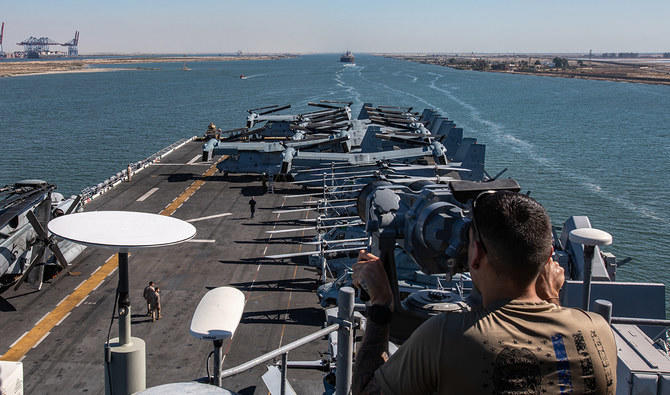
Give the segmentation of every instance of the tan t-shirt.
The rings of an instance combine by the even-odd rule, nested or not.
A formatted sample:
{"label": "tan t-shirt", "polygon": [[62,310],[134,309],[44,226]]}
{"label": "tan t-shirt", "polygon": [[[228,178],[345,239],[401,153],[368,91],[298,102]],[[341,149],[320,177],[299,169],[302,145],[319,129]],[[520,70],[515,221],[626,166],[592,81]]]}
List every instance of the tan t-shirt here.
{"label": "tan t-shirt", "polygon": [[603,318],[596,314],[577,309],[561,308],[547,302],[535,303],[511,301],[490,308],[461,313],[445,313],[434,317],[422,324],[388,361],[376,371],[375,378],[385,394],[499,394],[536,394],[583,393],[614,394],[616,386],[616,346],[612,330]]}

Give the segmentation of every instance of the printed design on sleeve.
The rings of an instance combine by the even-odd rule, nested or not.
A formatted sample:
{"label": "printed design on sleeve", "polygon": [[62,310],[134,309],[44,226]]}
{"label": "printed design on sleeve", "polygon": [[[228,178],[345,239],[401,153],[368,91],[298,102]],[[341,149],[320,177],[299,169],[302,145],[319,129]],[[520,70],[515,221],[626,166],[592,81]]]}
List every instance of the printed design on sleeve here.
{"label": "printed design on sleeve", "polygon": [[555,334],[551,339],[553,346],[556,359],[556,365],[558,373],[560,390],[562,394],[572,392],[572,381],[570,373],[570,366],[562,334]]}
{"label": "printed design on sleeve", "polygon": [[605,351],[602,343],[599,337],[596,332],[597,331],[592,330],[591,333],[592,340],[593,340],[597,350],[603,367],[605,372],[607,387],[610,392],[613,385],[613,376],[610,364]]}
{"label": "printed design on sleeve", "polygon": [[497,355],[494,365],[493,380],[494,392],[501,394],[539,394],[542,376],[539,361],[535,354],[527,348],[511,348],[506,346]]}
{"label": "printed design on sleeve", "polygon": [[581,331],[576,332],[578,333],[573,334],[573,338],[576,349],[581,358],[579,360],[581,368],[581,372],[584,383],[584,393],[594,393],[596,389],[596,383],[593,364],[592,360],[588,352],[585,339]]}

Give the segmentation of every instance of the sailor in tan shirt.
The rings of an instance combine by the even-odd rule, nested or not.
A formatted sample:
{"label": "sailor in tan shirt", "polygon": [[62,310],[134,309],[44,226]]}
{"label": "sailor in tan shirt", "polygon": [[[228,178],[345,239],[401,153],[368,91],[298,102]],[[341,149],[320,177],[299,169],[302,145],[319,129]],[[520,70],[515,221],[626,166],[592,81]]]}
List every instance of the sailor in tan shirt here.
{"label": "sailor in tan shirt", "polygon": [[[479,196],[473,205],[472,225],[469,231],[468,262],[473,282],[482,295],[483,307],[464,313],[445,313],[432,318],[421,325],[385,364],[383,356],[388,339],[388,324],[374,322],[369,319],[363,343],[359,348],[354,373],[354,393],[415,394],[493,394],[614,393],[616,386],[616,347],[612,331],[604,319],[597,314],[558,306],[558,293],[564,281],[563,270],[552,258],[551,229],[548,216],[540,204],[525,195],[508,192],[498,192]],[[381,262],[371,254],[362,253],[354,269],[354,285],[364,283],[374,305],[392,307],[392,297]]]}

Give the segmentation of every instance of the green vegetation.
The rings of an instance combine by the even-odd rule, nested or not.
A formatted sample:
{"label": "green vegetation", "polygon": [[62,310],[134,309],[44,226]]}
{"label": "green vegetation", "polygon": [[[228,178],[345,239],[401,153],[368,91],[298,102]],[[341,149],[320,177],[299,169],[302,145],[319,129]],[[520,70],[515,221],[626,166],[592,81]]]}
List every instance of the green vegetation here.
{"label": "green vegetation", "polygon": [[556,57],[552,60],[555,66],[555,67],[564,69],[568,68],[569,64],[567,59],[566,58]]}

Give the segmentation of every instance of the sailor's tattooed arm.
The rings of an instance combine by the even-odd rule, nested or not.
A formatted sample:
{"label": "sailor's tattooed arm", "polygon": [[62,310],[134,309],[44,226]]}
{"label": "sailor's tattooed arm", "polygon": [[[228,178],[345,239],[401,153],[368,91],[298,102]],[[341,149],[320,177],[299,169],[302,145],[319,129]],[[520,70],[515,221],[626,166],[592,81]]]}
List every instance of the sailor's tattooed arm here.
{"label": "sailor's tattooed arm", "polygon": [[376,382],[374,378],[375,371],[386,361],[388,354],[389,329],[390,325],[386,324],[381,325],[367,320],[366,328],[362,343],[357,352],[353,375],[352,391],[354,395],[361,394],[381,394],[381,389]]}

